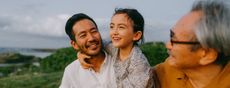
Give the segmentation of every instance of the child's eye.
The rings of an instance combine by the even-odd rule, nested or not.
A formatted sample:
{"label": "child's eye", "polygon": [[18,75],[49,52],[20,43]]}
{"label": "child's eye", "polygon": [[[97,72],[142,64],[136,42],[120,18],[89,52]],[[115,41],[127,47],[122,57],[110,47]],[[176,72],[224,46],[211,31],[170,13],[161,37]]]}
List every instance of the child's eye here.
{"label": "child's eye", "polygon": [[110,29],[113,29],[114,27],[115,26],[110,26]]}

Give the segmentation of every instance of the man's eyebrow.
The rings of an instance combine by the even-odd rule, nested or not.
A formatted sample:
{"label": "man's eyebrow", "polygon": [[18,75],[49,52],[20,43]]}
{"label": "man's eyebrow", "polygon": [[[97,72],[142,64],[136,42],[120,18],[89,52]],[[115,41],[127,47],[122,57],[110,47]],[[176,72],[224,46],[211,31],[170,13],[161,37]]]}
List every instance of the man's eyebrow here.
{"label": "man's eyebrow", "polygon": [[174,35],[174,31],[173,33],[172,29],[170,29],[170,37],[173,37]]}
{"label": "man's eyebrow", "polygon": [[171,38],[175,38],[176,39],[175,33],[171,30],[173,29],[170,29],[170,36]]}
{"label": "man's eyebrow", "polygon": [[85,31],[81,31],[76,34],[79,36],[81,34],[85,33]]}
{"label": "man's eyebrow", "polygon": [[97,27],[94,27],[90,28],[90,32],[92,30],[98,30]]}

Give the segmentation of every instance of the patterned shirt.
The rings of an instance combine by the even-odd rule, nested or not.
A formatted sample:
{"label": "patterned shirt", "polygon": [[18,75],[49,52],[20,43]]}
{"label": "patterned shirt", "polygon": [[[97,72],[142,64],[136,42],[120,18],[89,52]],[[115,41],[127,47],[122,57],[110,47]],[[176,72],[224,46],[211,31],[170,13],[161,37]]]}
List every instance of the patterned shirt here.
{"label": "patterned shirt", "polygon": [[[141,50],[138,46],[134,46],[128,58],[124,61],[120,61],[119,57],[118,56],[118,52],[119,50],[110,45],[109,48],[112,49],[111,52],[113,57],[111,58],[115,61],[114,65],[114,69],[116,77],[117,88],[149,88],[153,86],[153,79],[152,75],[150,71],[150,66],[148,62],[146,57],[144,55]],[[114,48],[111,48],[112,47]]]}

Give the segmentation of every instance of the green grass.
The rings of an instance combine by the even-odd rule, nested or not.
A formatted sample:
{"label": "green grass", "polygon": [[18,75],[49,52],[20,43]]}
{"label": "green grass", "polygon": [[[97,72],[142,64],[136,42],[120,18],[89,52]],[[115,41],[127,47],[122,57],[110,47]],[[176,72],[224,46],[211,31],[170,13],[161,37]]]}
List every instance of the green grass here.
{"label": "green grass", "polygon": [[63,72],[55,72],[51,73],[39,73],[27,74],[16,76],[11,76],[3,78],[0,79],[0,87],[3,88],[58,88],[59,84],[60,86],[61,79]]}

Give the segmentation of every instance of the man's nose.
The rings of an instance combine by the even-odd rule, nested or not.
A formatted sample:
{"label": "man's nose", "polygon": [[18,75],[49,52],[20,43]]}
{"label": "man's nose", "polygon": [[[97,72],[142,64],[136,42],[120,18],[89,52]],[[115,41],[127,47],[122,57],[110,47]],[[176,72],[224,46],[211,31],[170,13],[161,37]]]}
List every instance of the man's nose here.
{"label": "man's nose", "polygon": [[90,41],[95,40],[95,36],[90,33],[89,34],[88,38],[89,40]]}
{"label": "man's nose", "polygon": [[169,41],[167,41],[165,46],[167,46],[165,47],[169,50],[173,49],[171,48],[173,47],[171,42]]}

